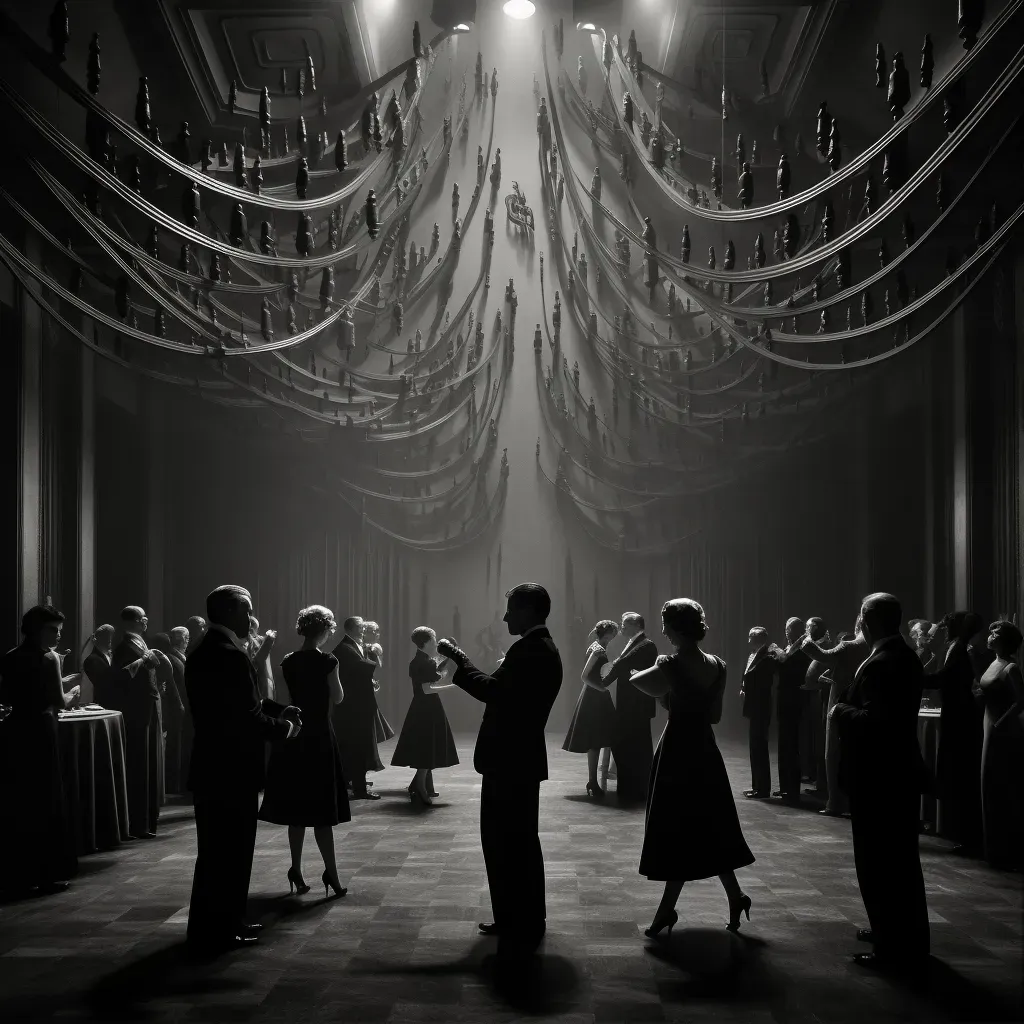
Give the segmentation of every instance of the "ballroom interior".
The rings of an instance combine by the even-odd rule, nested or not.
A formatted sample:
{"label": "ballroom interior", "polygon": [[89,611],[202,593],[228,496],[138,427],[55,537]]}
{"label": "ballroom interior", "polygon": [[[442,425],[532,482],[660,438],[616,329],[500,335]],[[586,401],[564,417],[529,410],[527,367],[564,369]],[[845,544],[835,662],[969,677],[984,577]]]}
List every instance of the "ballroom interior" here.
{"label": "ballroom interior", "polygon": [[[963,0],[215,0],[0,0],[0,113],[9,152],[0,175],[0,479],[0,619],[8,651],[33,605],[60,610],[62,678],[81,689],[57,716],[63,799],[79,864],[66,892],[0,896],[0,1018],[228,1022],[696,1022],[1011,1021],[1023,1017],[1022,771],[997,786],[1015,863],[963,852],[949,798],[926,786],[918,817],[932,956],[926,980],[894,979],[850,964],[864,920],[848,813],[833,810],[826,775],[829,690],[801,689],[800,790],[789,799],[749,799],[748,721],[740,691],[754,626],[785,649],[787,619],[820,619],[819,648],[854,634],[863,596],[882,590],[900,599],[903,635],[926,665],[917,730],[923,764],[937,772],[947,720],[937,672],[968,612],[979,709],[988,623],[1023,624],[1024,586],[1024,195],[1021,190],[1024,1]],[[374,700],[395,733],[410,710],[411,631],[427,624],[490,672],[513,642],[502,621],[507,590],[526,580],[545,586],[565,676],[545,727],[549,776],[539,791],[548,923],[538,971],[518,992],[497,991],[487,970],[488,889],[478,835],[481,782],[472,765],[481,705],[456,687],[441,696],[460,763],[437,771],[433,805],[417,801],[383,734],[371,792],[333,832],[345,899],[286,893],[287,832],[259,822],[247,914],[263,926],[259,945],[199,966],[182,956],[197,841],[186,767],[160,780],[156,836],[136,838],[127,819],[132,770],[118,710],[104,709],[82,662],[103,623],[121,630],[122,608],[144,608],[150,640],[205,614],[207,594],[225,583],[248,588],[261,633],[278,631],[267,665],[285,704],[281,659],[301,646],[295,616],[311,604],[376,623],[383,652]],[[637,872],[646,808],[616,801],[617,759],[600,757],[601,800],[587,791],[587,758],[562,747],[576,713],[593,625],[635,611],[663,656],[662,604],[683,596],[703,605],[707,649],[730,666],[716,735],[754,862],[738,874],[754,908],[733,935],[715,878],[686,883],[670,940],[644,940],[660,889]],[[1024,713],[1003,728],[1000,771],[1024,770]],[[986,808],[979,723],[977,763],[955,767]],[[776,779],[780,729],[764,722]],[[655,746],[668,718],[661,706],[649,724]],[[11,742],[12,719],[0,720],[0,751]]]}

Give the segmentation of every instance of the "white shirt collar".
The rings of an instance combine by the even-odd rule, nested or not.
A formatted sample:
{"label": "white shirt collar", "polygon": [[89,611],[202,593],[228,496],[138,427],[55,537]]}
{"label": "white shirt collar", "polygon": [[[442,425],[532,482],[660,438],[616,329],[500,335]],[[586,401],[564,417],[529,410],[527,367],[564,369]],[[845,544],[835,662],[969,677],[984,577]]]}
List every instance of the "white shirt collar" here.
{"label": "white shirt collar", "polygon": [[240,651],[248,656],[245,644],[248,638],[241,639],[231,630],[220,624],[209,622],[208,630],[216,630],[229,639],[234,646]]}

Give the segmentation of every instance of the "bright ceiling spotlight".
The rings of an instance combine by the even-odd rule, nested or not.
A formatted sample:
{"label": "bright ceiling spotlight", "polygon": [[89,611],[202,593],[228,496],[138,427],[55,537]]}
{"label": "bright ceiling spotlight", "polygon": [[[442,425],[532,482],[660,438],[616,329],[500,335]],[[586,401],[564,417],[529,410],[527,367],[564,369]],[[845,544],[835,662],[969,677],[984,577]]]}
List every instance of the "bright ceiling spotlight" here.
{"label": "bright ceiling spotlight", "polygon": [[502,9],[506,15],[516,20],[524,20],[530,18],[535,12],[536,8],[534,3],[529,0],[507,0]]}

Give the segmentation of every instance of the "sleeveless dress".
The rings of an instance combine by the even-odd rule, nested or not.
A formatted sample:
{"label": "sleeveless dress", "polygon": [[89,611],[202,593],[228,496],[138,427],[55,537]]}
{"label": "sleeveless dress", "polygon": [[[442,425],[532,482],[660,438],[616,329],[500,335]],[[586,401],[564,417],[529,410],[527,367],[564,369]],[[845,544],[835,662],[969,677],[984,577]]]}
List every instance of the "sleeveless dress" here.
{"label": "sleeveless dress", "polygon": [[[390,739],[395,735],[395,731],[390,725],[380,709],[375,692],[374,699],[376,710],[374,722],[376,741],[378,744],[386,741]],[[375,661],[379,667],[381,662],[380,655],[371,647],[367,647],[367,653],[368,657]]]}
{"label": "sleeveless dress", "polygon": [[407,712],[391,762],[393,766],[427,769],[450,767],[460,763],[440,694],[422,692],[421,684],[435,682],[441,678],[436,663],[422,651],[418,651],[408,667],[413,691],[412,701]]}
{"label": "sleeveless dress", "polygon": [[718,666],[718,680],[706,690],[690,678],[677,653],[667,658],[662,670],[671,680],[671,689],[665,699],[670,716],[656,750],[651,773],[639,873],[654,881],[699,880],[752,864],[754,859],[743,837],[726,768],[715,739],[711,717],[725,684],[725,664],[720,658],[702,655]]}
{"label": "sleeveless dress", "polygon": [[44,685],[44,651],[23,643],[0,658],[0,703],[11,706],[11,713],[0,725],[0,805],[3,809],[4,838],[0,845],[0,888],[28,886],[68,880],[77,872],[74,828],[70,818],[62,782],[57,713],[48,703]]}
{"label": "sleeveless dress", "polygon": [[[570,752],[585,753],[592,749],[615,746],[617,739],[617,721],[615,707],[610,693],[606,690],[598,690],[584,684],[575,707],[562,748]],[[587,650],[586,659],[593,653],[597,653],[589,678],[596,682],[600,680],[600,669],[610,661],[606,652],[599,643],[595,642]]]}
{"label": "sleeveless dress", "polygon": [[302,729],[296,738],[273,743],[267,774],[267,781],[259,816],[261,820],[281,825],[312,827],[327,827],[350,821],[351,816],[340,754],[331,719],[332,700],[327,679],[339,661],[331,654],[314,649],[293,652],[282,660],[282,669],[292,704],[302,712]]}

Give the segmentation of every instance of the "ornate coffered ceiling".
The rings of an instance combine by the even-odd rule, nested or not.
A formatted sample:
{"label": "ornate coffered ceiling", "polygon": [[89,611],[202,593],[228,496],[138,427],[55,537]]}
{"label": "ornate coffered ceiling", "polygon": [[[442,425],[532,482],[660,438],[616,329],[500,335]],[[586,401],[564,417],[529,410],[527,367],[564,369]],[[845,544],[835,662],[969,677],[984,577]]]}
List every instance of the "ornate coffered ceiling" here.
{"label": "ornate coffered ceiling", "polygon": [[[270,5],[254,0],[156,0],[161,23],[150,31],[165,29],[208,120],[214,124],[227,118],[231,80],[237,81],[237,109],[256,111],[261,88],[268,86],[274,101],[273,120],[289,120],[317,109],[323,96],[332,106],[351,97],[376,76],[372,56],[367,45],[357,1],[291,0]],[[316,76],[316,93],[306,86],[304,101],[297,98],[298,69],[305,67],[308,58],[312,58]],[[288,84],[282,91],[282,71]]]}

